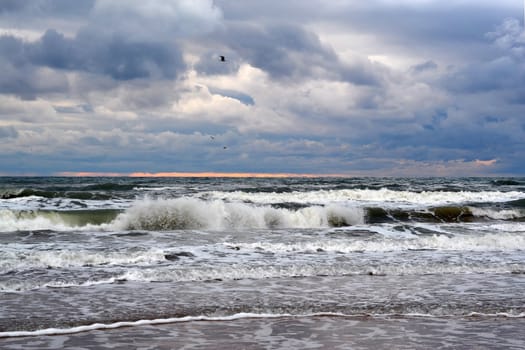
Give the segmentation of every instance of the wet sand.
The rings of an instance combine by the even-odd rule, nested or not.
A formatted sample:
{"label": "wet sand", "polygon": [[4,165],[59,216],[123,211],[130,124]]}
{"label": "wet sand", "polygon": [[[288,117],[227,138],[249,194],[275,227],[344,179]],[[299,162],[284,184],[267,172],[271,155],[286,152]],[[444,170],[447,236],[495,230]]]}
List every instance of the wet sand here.
{"label": "wet sand", "polygon": [[525,349],[525,318],[491,317],[444,318],[430,317],[350,317],[316,316],[311,317],[251,318],[228,321],[196,321],[157,325],[127,327],[109,330],[97,330],[65,335],[6,338],[0,339],[0,348],[5,349],[351,349]]}
{"label": "wet sand", "polygon": [[[4,293],[0,308],[0,332],[31,331],[41,332],[49,328],[70,329],[75,327],[98,324],[110,325],[119,321],[160,320],[156,324],[142,325],[112,329],[101,329],[61,335],[0,338],[0,349],[475,349],[525,349],[523,276],[514,274],[498,275],[473,275],[373,276],[350,276],[177,283],[155,283],[151,284],[131,283],[37,290],[21,293]],[[217,320],[194,320],[201,315],[207,315]],[[239,313],[248,313],[251,317],[228,318]],[[186,316],[194,319],[190,321],[179,319]],[[273,316],[251,316],[263,313]],[[361,316],[336,316],[340,314]],[[309,316],[285,316],[284,314]]]}

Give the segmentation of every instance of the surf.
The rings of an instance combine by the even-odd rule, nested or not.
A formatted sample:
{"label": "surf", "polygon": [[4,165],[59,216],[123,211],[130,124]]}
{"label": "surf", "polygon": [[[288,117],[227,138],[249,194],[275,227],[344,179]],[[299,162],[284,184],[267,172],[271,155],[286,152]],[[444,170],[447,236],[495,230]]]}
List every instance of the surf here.
{"label": "surf", "polygon": [[235,202],[228,202],[221,200],[203,200],[184,197],[175,199],[147,199],[139,201],[117,217],[111,225],[114,229],[125,230],[152,230],[211,229],[219,230],[248,228],[253,229],[262,228],[316,228],[347,226],[364,223],[364,215],[363,208],[339,206],[335,205],[325,206],[309,206],[295,210]]}
{"label": "surf", "polygon": [[218,191],[212,191],[205,193],[206,198],[255,203],[260,204],[283,203],[289,202],[295,203],[323,205],[331,203],[350,203],[376,205],[383,207],[421,207],[434,206],[457,205],[475,203],[501,203],[525,199],[525,193],[517,191],[504,192],[500,191],[419,191],[395,190],[382,188],[380,189],[350,189],[328,190],[281,192],[258,192],[234,191],[230,192]]}
{"label": "surf", "polygon": [[136,200],[127,207],[120,209],[100,209],[56,210],[42,209],[33,210],[11,209],[0,209],[0,232],[12,232],[49,230],[60,232],[69,230],[86,231],[168,231],[200,229],[223,230],[301,228],[322,228],[354,226],[366,223],[373,224],[402,222],[453,223],[466,223],[493,220],[521,222],[525,217],[525,210],[520,206],[516,207],[505,203],[498,207],[463,205],[454,205],[414,208],[398,207],[389,205],[375,206],[346,202],[319,204],[302,204],[286,202],[278,203],[256,203],[233,201],[222,199],[202,199],[190,197],[178,198],[147,198]]}

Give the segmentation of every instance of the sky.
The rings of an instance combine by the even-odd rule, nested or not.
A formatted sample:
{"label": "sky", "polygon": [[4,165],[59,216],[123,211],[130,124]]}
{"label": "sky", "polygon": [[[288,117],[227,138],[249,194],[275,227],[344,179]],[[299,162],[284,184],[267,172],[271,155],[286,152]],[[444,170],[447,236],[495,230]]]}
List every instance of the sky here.
{"label": "sky", "polygon": [[173,174],[187,173],[298,174],[362,176],[525,176],[525,45],[523,0],[286,0],[121,0],[0,0],[0,175]]}

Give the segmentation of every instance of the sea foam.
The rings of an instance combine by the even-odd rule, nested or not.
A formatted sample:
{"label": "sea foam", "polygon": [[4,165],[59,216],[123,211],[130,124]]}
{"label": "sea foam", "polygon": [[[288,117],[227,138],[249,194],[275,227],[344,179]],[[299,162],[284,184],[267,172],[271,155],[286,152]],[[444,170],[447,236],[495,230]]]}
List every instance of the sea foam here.
{"label": "sea foam", "polygon": [[482,191],[478,192],[462,191],[458,192],[442,191],[424,191],[420,192],[408,191],[396,191],[383,188],[378,190],[364,189],[323,190],[303,192],[279,193],[267,193],[265,192],[253,193],[238,191],[232,192],[213,191],[206,194],[213,199],[221,199],[231,201],[247,201],[259,204],[282,203],[290,202],[323,205],[329,203],[350,203],[373,204],[388,207],[389,205],[396,206],[406,206],[411,207],[474,203],[482,203],[491,202],[498,203],[516,200],[524,198],[524,193],[516,191],[507,192],[493,191]]}
{"label": "sea foam", "polygon": [[333,205],[327,207],[317,206],[311,206],[295,210],[242,203],[231,203],[221,200],[206,201],[192,198],[180,198],[176,199],[147,199],[136,202],[133,206],[118,216],[112,224],[115,229],[126,230],[166,230],[189,229],[214,229],[218,230],[227,229],[256,228],[314,228],[346,226],[364,223],[364,212],[362,208],[348,207]]}
{"label": "sea foam", "polygon": [[269,318],[312,317],[320,317],[324,316],[337,317],[345,317],[346,315],[340,313],[324,312],[314,313],[296,315],[285,313],[280,314],[258,313],[237,313],[232,315],[222,316],[187,316],[170,318],[146,320],[130,321],[123,321],[111,323],[96,323],[88,325],[79,326],[68,328],[52,328],[30,331],[12,331],[0,332],[0,338],[38,336],[46,336],[72,334],[96,330],[105,330],[126,327],[132,327],[150,325],[158,325],[174,323],[204,321],[233,321],[241,319],[255,318],[262,319]]}

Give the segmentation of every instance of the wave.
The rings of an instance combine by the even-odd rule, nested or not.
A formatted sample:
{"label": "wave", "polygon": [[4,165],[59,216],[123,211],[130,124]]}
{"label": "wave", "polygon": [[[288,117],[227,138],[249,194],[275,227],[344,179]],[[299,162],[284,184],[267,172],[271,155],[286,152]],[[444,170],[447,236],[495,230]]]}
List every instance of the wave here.
{"label": "wave", "polygon": [[115,229],[124,230],[167,230],[190,229],[237,229],[248,228],[252,229],[263,228],[314,228],[347,226],[364,223],[364,212],[362,208],[348,207],[332,205],[326,207],[320,206],[311,206],[294,210],[283,208],[274,208],[270,206],[259,206],[243,203],[231,203],[220,200],[207,201],[190,198],[180,198],[176,199],[148,199],[140,201],[117,217],[112,224]]}
{"label": "wave", "polygon": [[490,219],[497,220],[506,220],[504,221],[513,220],[520,220],[525,218],[525,210],[517,208],[518,209],[504,209],[506,208],[498,209],[488,208],[470,207],[469,210],[473,216],[477,217]]}
{"label": "wave", "polygon": [[237,202],[245,202],[259,204],[267,204],[288,202],[324,205],[332,203],[351,203],[377,205],[381,207],[421,207],[481,203],[501,203],[525,199],[525,193],[518,191],[503,192],[499,191],[482,191],[478,192],[460,191],[456,192],[446,191],[424,191],[420,192],[408,191],[400,191],[383,188],[378,190],[364,189],[325,190],[302,192],[262,192],[256,193],[241,191],[229,192],[213,191],[203,194],[206,198]]}
{"label": "wave", "polygon": [[185,322],[206,321],[232,321],[244,319],[257,319],[303,317],[349,317],[341,313],[323,312],[319,313],[298,314],[280,313],[237,313],[232,315],[220,316],[185,316],[169,318],[147,320],[129,321],[122,321],[110,323],[96,323],[88,325],[77,326],[68,328],[50,328],[31,331],[12,331],[0,332],[0,338],[39,336],[64,335],[96,330],[103,330],[150,325],[159,325]]}
{"label": "wave", "polygon": [[152,248],[148,250],[103,251],[99,252],[100,251],[76,249],[72,250],[66,249],[62,249],[59,251],[50,250],[38,251],[19,251],[15,252],[5,251],[0,254],[1,259],[0,264],[0,273],[4,273],[12,271],[29,271],[39,269],[66,268],[104,266],[150,266],[167,261],[167,253],[160,249]]}
{"label": "wave", "polygon": [[411,210],[379,208],[368,208],[367,210],[366,223],[379,223],[403,221],[430,222],[470,222],[476,219],[474,214],[471,208],[463,206],[445,206],[443,207],[438,207],[421,210]]}
{"label": "wave", "polygon": [[[9,331],[0,332],[0,338],[32,337],[43,336],[68,335],[85,332],[99,330],[109,330],[123,328],[145,326],[158,326],[168,324],[205,321],[210,322],[228,322],[249,319],[261,319],[265,320],[272,319],[317,318],[340,318],[344,320],[355,317],[369,319],[375,317],[382,319],[386,317],[391,317],[398,318],[403,317],[421,319],[439,317],[450,317],[457,316],[457,312],[443,313],[435,315],[424,312],[417,312],[406,310],[402,313],[373,313],[356,310],[352,313],[336,312],[307,312],[291,313],[282,311],[273,313],[249,312],[240,312],[228,315],[216,316],[199,315],[195,316],[191,315],[164,318],[133,320],[134,321],[122,321],[103,323],[95,323],[76,326],[71,326],[67,328],[47,328],[35,330]],[[511,318],[525,318],[525,313],[521,312],[501,312],[491,313],[471,312],[464,315],[460,315],[478,320],[486,318]]]}
{"label": "wave", "polygon": [[135,189],[135,184],[125,184],[108,182],[106,183],[102,183],[82,186],[79,188],[84,191],[129,191]]}
{"label": "wave", "polygon": [[515,180],[511,179],[495,179],[497,180],[492,180],[491,183],[492,184],[496,186],[518,186],[525,185],[525,182]]}
{"label": "wave", "polygon": [[525,211],[519,208],[514,209],[478,208],[467,206],[446,206],[426,208],[422,210],[400,209],[394,209],[374,207],[349,206],[342,203],[330,203],[326,205],[312,205],[283,202],[279,203],[265,204],[231,202],[219,199],[205,200],[184,197],[176,199],[147,199],[139,201],[119,215],[111,224],[114,229],[123,230],[135,230],[160,231],[186,229],[212,229],[216,230],[233,229],[322,228],[351,226],[366,223],[382,223],[403,221],[440,223],[459,222],[470,222],[487,219],[508,220],[519,220],[525,218]]}
{"label": "wave", "polygon": [[50,230],[61,231],[84,228],[85,229],[100,229],[105,227],[116,218],[120,211],[115,209],[87,210],[55,211],[57,210],[9,210],[5,209],[0,211],[0,231],[5,232],[21,231],[44,230]]}
{"label": "wave", "polygon": [[512,207],[521,208],[525,208],[525,199],[518,199],[520,200],[515,200],[507,202],[506,204]]}
{"label": "wave", "polygon": [[[292,243],[275,243],[265,242],[229,244],[230,247],[246,252],[296,253],[333,253],[346,254],[346,253],[420,251],[468,251],[473,252],[478,251],[482,252],[493,251],[521,251],[525,245],[525,236],[518,233],[498,233],[473,236],[474,235],[463,235],[449,236],[445,234],[435,234],[427,236],[414,236],[410,230],[406,236],[394,227],[392,231],[387,232],[383,229],[384,235],[379,239],[355,240],[329,240]],[[401,237],[395,235],[400,233]]]}
{"label": "wave", "polygon": [[494,230],[504,232],[521,232],[525,233],[525,223],[521,222],[516,222],[518,223],[502,223],[492,224],[488,226],[488,229],[493,231]]}
{"label": "wave", "polygon": [[107,200],[112,198],[113,196],[107,193],[84,191],[74,190],[76,191],[58,191],[37,189],[25,188],[20,189],[3,190],[0,194],[0,199],[12,199],[30,197],[35,197],[51,199],[52,198],[66,198],[70,199],[91,200]]}
{"label": "wave", "polygon": [[26,281],[11,281],[0,283],[0,292],[7,293],[14,293],[25,292],[33,290],[37,290],[43,288],[48,288],[57,289],[61,288],[90,287],[99,285],[119,283],[125,280],[115,277],[110,277],[105,279],[91,279],[83,281],[79,281],[61,278],[45,282],[25,280]]}
{"label": "wave", "polygon": [[51,198],[63,198],[87,200],[107,200],[115,197],[115,192],[119,193],[122,195],[135,189],[135,184],[124,184],[107,182],[109,183],[103,183],[84,185],[43,186],[35,187],[22,187],[0,188],[0,198],[5,200],[28,197]]}
{"label": "wave", "polygon": [[[283,243],[262,241],[258,242],[235,242],[219,243],[201,248],[187,248],[183,251],[166,250],[159,247],[151,247],[147,249],[126,248],[113,251],[103,251],[82,249],[38,250],[31,248],[24,250],[6,250],[0,254],[0,275],[16,277],[7,279],[0,284],[0,291],[16,291],[47,287],[67,287],[111,283],[122,281],[161,282],[172,282],[280,278],[289,277],[359,275],[403,275],[477,273],[507,273],[522,274],[525,268],[522,263],[501,264],[477,259],[475,254],[458,265],[430,259],[418,261],[395,263],[387,257],[393,254],[416,252],[463,254],[467,252],[479,253],[494,252],[511,255],[522,251],[525,246],[525,231],[510,233],[499,232],[486,234],[449,236],[445,234],[435,234],[427,236],[418,236],[408,232],[398,231],[394,226],[388,231],[381,227],[381,236],[352,239],[342,236],[305,242],[295,242]],[[97,279],[84,280],[76,274],[72,277],[62,275],[59,281],[42,281],[37,272],[52,269],[57,271],[70,270],[81,270],[87,267],[97,270]],[[340,259],[354,256],[358,253],[375,256],[379,253],[387,260],[364,265],[350,258],[347,262]],[[192,263],[206,259],[212,259],[219,254],[224,261],[198,267]],[[261,255],[275,257],[275,263],[255,264]],[[37,281],[33,281],[33,275],[37,277]]]}
{"label": "wave", "polygon": [[425,222],[432,223],[477,222],[486,220],[521,221],[525,218],[525,208],[507,205],[502,207],[448,206],[439,206],[420,209],[402,208],[348,206],[343,204],[314,205],[291,203],[262,204],[231,202],[217,199],[205,200],[187,197],[172,199],[144,199],[136,201],[126,209],[43,210],[0,210],[0,231],[5,232],[43,230],[63,231],[68,230],[121,231],[131,230],[160,231],[191,229],[209,229],[214,230],[237,229],[320,228],[353,226],[365,223],[371,224],[401,222]]}
{"label": "wave", "polygon": [[459,265],[420,261],[413,264],[384,262],[384,264],[362,265],[357,265],[350,263],[325,263],[313,262],[309,264],[275,265],[251,265],[247,263],[233,263],[226,265],[195,267],[171,267],[165,266],[164,268],[143,266],[137,267],[130,267],[116,274],[87,278],[71,277],[59,277],[48,280],[26,278],[11,279],[0,283],[0,292],[6,293],[13,292],[22,292],[44,288],[82,288],[100,285],[130,283],[140,282],[173,283],[249,280],[260,280],[282,278],[356,276],[400,276],[438,274],[442,275],[487,274],[505,274],[522,275],[525,270],[525,264],[490,264],[472,262]]}
{"label": "wave", "polygon": [[[231,242],[212,247],[207,247],[206,250],[218,250],[225,256],[230,255],[237,260],[239,253],[244,260],[263,252],[282,255],[309,254],[323,255],[332,254],[401,252],[406,251],[439,251],[486,252],[490,251],[509,252],[521,251],[525,245],[524,226],[521,226],[521,231],[488,233],[475,235],[470,234],[450,236],[445,231],[441,234],[417,235],[411,230],[403,231],[403,227],[394,226],[389,228],[377,227],[376,235],[362,239],[349,239],[345,236],[333,234],[334,238],[303,242],[282,243],[262,242]],[[130,248],[117,251],[104,251],[80,249],[63,249],[59,251],[47,250],[20,250],[15,253],[5,250],[0,256],[0,272],[31,270],[37,269],[118,266],[156,266],[164,263],[207,256],[209,253],[194,250],[186,251],[174,251],[157,248],[142,249]]]}
{"label": "wave", "polygon": [[266,279],[329,276],[356,276],[360,275],[375,276],[400,276],[438,274],[444,275],[461,274],[522,274],[525,269],[524,264],[506,265],[495,265],[488,266],[482,263],[467,263],[460,265],[447,265],[439,263],[420,262],[416,264],[394,264],[387,262],[381,265],[376,264],[372,266],[356,265],[349,263],[334,263],[324,264],[316,262],[311,264],[275,266],[253,266],[243,263],[235,263],[225,266],[165,270],[136,268],[131,269],[117,277],[117,281],[144,282],[185,282],[210,281],[257,280]]}

